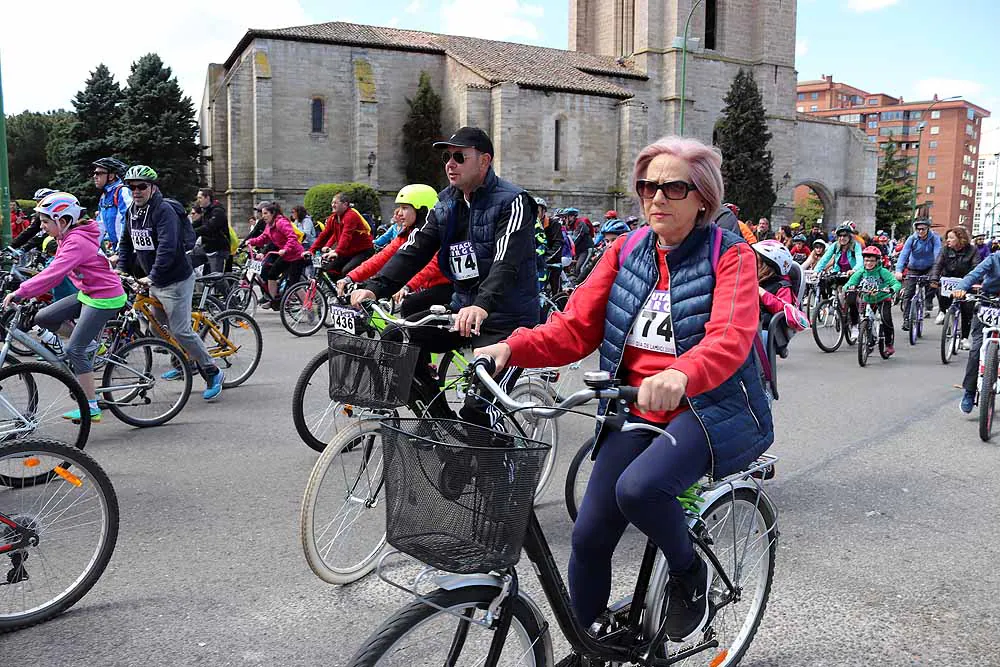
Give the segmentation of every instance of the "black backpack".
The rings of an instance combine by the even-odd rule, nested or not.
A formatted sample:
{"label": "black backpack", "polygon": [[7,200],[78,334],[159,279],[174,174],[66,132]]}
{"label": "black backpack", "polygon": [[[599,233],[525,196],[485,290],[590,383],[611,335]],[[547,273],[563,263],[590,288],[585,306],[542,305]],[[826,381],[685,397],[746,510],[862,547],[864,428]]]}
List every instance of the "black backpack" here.
{"label": "black backpack", "polygon": [[164,201],[170,205],[178,215],[181,233],[181,237],[183,241],[183,247],[185,252],[191,251],[195,246],[197,237],[192,224],[184,208],[178,200],[164,197]]}

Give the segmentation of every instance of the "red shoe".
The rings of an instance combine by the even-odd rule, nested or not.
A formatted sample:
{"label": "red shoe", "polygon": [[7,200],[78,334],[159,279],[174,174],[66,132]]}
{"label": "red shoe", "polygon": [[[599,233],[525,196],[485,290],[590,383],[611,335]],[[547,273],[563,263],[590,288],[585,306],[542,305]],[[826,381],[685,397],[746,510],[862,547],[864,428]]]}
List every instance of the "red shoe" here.
{"label": "red shoe", "polygon": [[887,345],[885,349],[886,355],[887,357],[891,357],[895,352],[894,346],[890,345]]}

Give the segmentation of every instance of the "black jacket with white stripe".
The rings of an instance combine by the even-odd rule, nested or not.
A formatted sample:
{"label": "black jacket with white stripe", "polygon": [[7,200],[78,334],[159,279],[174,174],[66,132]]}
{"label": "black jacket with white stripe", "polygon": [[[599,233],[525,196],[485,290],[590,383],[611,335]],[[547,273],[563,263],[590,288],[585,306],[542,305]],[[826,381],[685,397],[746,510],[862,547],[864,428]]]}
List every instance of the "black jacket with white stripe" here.
{"label": "black jacket with white stripe", "polygon": [[440,192],[438,203],[429,214],[423,227],[403,245],[376,276],[363,285],[381,298],[393,294],[437,255],[442,272],[452,281],[454,293],[450,308],[454,311],[473,304],[487,311],[490,330],[512,330],[520,326],[533,326],[538,323],[540,313],[536,264],[534,229],[537,205],[525,190],[495,175],[491,166],[482,185],[472,193],[471,201],[467,201],[461,191],[451,186]]}

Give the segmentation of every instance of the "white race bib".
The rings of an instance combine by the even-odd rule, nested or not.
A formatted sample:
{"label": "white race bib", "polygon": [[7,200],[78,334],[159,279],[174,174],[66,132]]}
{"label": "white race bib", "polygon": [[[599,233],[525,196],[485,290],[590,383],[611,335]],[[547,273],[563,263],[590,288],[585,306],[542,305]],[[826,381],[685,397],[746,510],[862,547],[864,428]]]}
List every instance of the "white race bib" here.
{"label": "white race bib", "polygon": [[316,268],[321,268],[323,261],[323,256],[319,253],[315,253],[312,257],[312,265]]}
{"label": "white race bib", "polygon": [[331,308],[332,322],[332,328],[349,334],[356,335],[355,321],[358,313],[350,308],[336,307]]}
{"label": "white race bib", "polygon": [[990,307],[980,307],[977,314],[979,318],[985,326],[992,328],[996,328],[1000,327],[1000,308]]}
{"label": "white race bib", "polygon": [[246,266],[246,271],[247,279],[252,281],[256,275],[261,274],[263,262],[260,260],[249,260]]}
{"label": "white race bib", "polygon": [[651,294],[634,323],[625,344],[642,349],[674,355],[676,351],[670,316],[670,301],[669,290],[655,290]]}
{"label": "white race bib", "polygon": [[873,292],[880,289],[882,283],[878,280],[873,278],[865,278],[860,281],[858,286],[860,290],[865,291]]}
{"label": "white race bib", "polygon": [[152,235],[149,229],[137,229],[133,228],[131,231],[131,237],[134,250],[139,251],[151,251],[155,249],[153,242]]}
{"label": "white race bib", "polygon": [[471,241],[463,241],[463,242],[452,244],[449,248],[449,257],[450,269],[457,280],[467,280],[479,277],[479,272],[477,259]]}
{"label": "white race bib", "polygon": [[939,283],[940,281],[939,295],[945,297],[950,297],[953,290],[957,289],[963,278],[941,277]]}
{"label": "white race bib", "polygon": [[811,285],[818,284],[819,280],[819,273],[813,270],[803,270],[803,276],[804,282]]}

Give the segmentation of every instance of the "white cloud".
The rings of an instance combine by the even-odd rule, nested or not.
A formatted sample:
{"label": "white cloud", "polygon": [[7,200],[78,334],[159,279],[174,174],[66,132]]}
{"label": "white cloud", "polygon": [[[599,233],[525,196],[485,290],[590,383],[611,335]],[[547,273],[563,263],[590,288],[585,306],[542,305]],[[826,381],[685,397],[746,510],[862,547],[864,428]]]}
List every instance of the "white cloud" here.
{"label": "white cloud", "polygon": [[808,52],[808,41],[805,39],[796,39],[795,55],[797,58],[804,57]]}
{"label": "white cloud", "polygon": [[494,0],[486,4],[478,0],[445,0],[441,7],[441,24],[443,33],[501,40],[523,41],[539,43],[542,35],[537,20],[544,17],[544,10],[541,6],[533,5],[517,0]]}
{"label": "white cloud", "polygon": [[421,0],[414,0],[403,10],[408,14],[416,14],[422,10],[422,4]]}
{"label": "white cloud", "polygon": [[985,85],[979,82],[970,80],[941,78],[928,78],[916,82],[913,87],[916,94],[916,99],[931,99],[936,94],[941,98],[960,96],[973,103],[978,104],[982,103],[976,98],[981,98],[985,90]]}
{"label": "white cloud", "polygon": [[892,5],[897,4],[900,0],[848,0],[848,8],[856,12],[861,13],[879,10]]}
{"label": "white cloud", "polygon": [[156,52],[173,71],[186,95],[190,95],[197,109],[202,96],[208,64],[224,62],[249,28],[273,28],[308,24],[306,14],[297,0],[170,0],[168,10],[150,13],[125,10],[95,11],[93,5],[75,0],[59,0],[45,4],[45,13],[50,17],[47,30],[76,35],[71,48],[55,48],[39,39],[37,31],[29,28],[38,23],[38,6],[29,2],[3,3],[4,24],[26,28],[6,31],[0,46],[2,54],[4,104],[6,114],[16,114],[26,109],[38,111],[60,108],[72,109],[71,101],[76,92],[82,89],[90,73],[102,62],[109,67],[119,84],[124,85],[134,61],[149,52]]}

